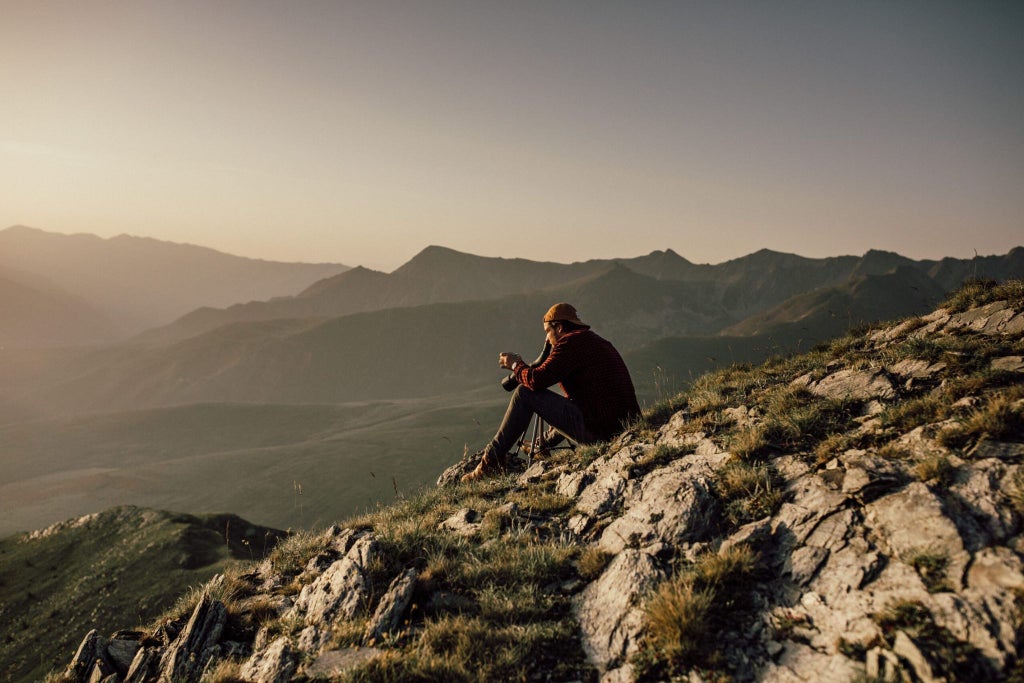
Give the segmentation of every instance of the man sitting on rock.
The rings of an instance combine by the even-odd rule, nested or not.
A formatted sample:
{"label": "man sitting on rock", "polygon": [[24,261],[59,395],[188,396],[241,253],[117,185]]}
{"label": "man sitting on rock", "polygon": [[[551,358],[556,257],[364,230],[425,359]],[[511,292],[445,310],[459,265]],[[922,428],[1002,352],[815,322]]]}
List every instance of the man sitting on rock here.
{"label": "man sitting on rock", "polygon": [[[557,303],[542,317],[546,340],[552,347],[548,357],[536,367],[529,366],[518,354],[506,352],[499,354],[499,366],[510,370],[519,386],[514,391],[502,423],[492,441],[484,448],[479,465],[471,472],[462,477],[462,481],[476,481],[502,472],[505,468],[505,457],[509,449],[528,427],[534,414],[538,415],[560,434],[580,444],[609,440],[621,431],[626,423],[639,415],[640,411],[629,372],[619,353],[611,343],[596,334],[580,321],[574,307],[567,303]],[[566,395],[562,396],[547,388],[559,383]]]}

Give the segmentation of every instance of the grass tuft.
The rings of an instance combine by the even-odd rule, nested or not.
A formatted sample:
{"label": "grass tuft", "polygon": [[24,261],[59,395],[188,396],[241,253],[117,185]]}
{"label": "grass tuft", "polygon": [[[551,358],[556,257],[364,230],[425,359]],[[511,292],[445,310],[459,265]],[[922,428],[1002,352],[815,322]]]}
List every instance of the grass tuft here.
{"label": "grass tuft", "polygon": [[721,633],[742,627],[752,608],[752,590],[755,585],[756,556],[750,548],[740,545],[723,552],[704,555],[694,564],[681,569],[671,578],[661,583],[644,606],[649,628],[634,662],[640,680],[668,679],[681,675],[693,666],[707,666],[723,661]]}
{"label": "grass tuft", "polygon": [[944,488],[953,483],[958,469],[945,454],[932,454],[916,464],[914,468],[914,472],[918,479],[925,483],[933,483]]}
{"label": "grass tuft", "polygon": [[769,464],[753,464],[742,460],[734,459],[718,472],[715,484],[716,490],[723,501],[726,517],[733,525],[738,526],[774,514],[782,503],[783,496],[778,475]]}
{"label": "grass tuft", "polygon": [[949,557],[944,553],[924,548],[912,551],[904,560],[916,570],[921,577],[929,593],[946,592],[954,590],[948,579],[947,574],[950,562]]}

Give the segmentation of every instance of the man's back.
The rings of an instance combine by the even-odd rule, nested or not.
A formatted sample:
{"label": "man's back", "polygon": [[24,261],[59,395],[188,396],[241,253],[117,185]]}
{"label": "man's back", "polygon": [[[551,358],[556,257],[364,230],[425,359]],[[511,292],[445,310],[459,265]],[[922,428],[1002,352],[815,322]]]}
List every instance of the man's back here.
{"label": "man's back", "polygon": [[548,358],[543,364],[524,373],[523,384],[534,391],[559,383],[569,398],[578,405],[590,430],[600,439],[607,439],[620,431],[622,424],[637,416],[640,412],[630,374],[621,356],[611,343],[587,328],[566,333],[556,341]]}

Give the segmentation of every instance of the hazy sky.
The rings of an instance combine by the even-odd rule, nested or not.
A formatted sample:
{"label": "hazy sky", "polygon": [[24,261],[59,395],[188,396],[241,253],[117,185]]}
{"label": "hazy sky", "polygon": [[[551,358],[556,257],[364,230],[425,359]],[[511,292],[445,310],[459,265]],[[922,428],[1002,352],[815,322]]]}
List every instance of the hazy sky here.
{"label": "hazy sky", "polygon": [[1024,240],[1024,2],[867,0],[835,1],[455,1],[133,0],[124,2],[0,0],[0,228],[19,223],[57,232],[126,233],[201,244],[241,255],[283,260],[334,261],[391,270],[431,243],[479,254],[565,261],[635,255],[669,247],[697,262],[718,262],[766,247],[815,257],[888,248],[916,258],[1002,253]]}

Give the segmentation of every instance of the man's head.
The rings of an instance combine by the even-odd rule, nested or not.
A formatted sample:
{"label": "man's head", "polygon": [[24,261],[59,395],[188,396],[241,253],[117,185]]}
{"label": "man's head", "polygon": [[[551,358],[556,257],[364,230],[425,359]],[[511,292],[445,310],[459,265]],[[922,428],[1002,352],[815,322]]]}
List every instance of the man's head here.
{"label": "man's head", "polygon": [[584,324],[579,318],[576,310],[572,305],[563,302],[553,305],[546,313],[543,318],[543,323],[547,341],[553,344],[563,335],[569,332],[581,329],[589,329],[588,325]]}

